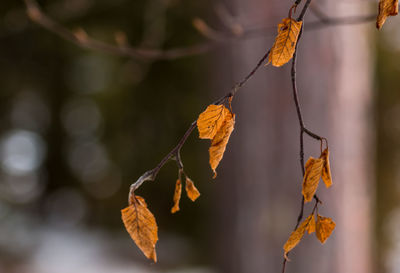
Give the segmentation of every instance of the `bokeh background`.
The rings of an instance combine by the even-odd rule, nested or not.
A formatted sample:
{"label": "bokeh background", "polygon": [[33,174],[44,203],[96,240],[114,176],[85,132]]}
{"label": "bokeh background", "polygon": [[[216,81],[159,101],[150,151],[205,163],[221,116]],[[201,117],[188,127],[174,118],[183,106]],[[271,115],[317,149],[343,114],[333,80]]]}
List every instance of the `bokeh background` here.
{"label": "bokeh background", "polygon": [[[120,210],[126,206],[129,187],[141,174],[154,167],[176,144],[190,124],[207,105],[224,94],[251,69],[272,44],[276,25],[286,14],[292,3],[278,0],[224,1],[139,0],[54,0],[38,1],[44,13],[71,31],[82,29],[92,38],[114,45],[116,35],[135,47],[161,50],[203,44],[209,45],[210,49],[201,54],[168,60],[137,58],[84,48],[59,37],[29,20],[24,1],[1,1],[0,10],[0,272],[10,273],[131,272],[247,273],[280,272],[283,245],[295,224],[300,202],[301,173],[298,158],[299,147],[298,140],[299,129],[291,92],[289,68],[263,67],[233,101],[233,109],[237,116],[236,128],[215,181],[208,165],[208,141],[199,140],[195,131],[182,149],[182,158],[186,171],[202,194],[195,204],[183,196],[179,213],[170,215],[177,169],[173,161],[164,166],[154,182],[146,182],[139,191],[156,217],[159,226],[158,263],[148,262],[132,241],[122,225]],[[335,187],[331,190],[319,189],[323,203],[319,212],[336,220],[337,228],[324,247],[314,238],[306,238],[294,251],[286,272],[379,272],[400,273],[400,80],[400,45],[399,18],[390,18],[379,34],[371,20],[360,25],[321,25],[305,33],[299,47],[299,88],[306,124],[312,131],[329,138]],[[331,18],[375,15],[377,1],[342,0],[316,2],[307,14],[306,24],[321,21],[321,11]],[[194,29],[193,18],[201,18],[218,31],[209,35]],[[306,156],[318,156],[319,143],[306,139]]]}

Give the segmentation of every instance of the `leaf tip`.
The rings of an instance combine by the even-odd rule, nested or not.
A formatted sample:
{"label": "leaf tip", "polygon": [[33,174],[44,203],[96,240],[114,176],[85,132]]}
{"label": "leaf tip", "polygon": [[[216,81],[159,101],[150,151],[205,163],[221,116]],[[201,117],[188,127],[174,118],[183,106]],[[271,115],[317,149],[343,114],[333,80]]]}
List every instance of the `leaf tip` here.
{"label": "leaf tip", "polygon": [[217,173],[215,169],[213,169],[214,174],[212,178],[215,179],[216,179],[217,175]]}
{"label": "leaf tip", "polygon": [[176,182],[176,184],[173,199],[174,204],[172,208],[171,209],[171,213],[173,214],[180,210],[179,205],[181,196],[182,188],[182,184],[180,179],[179,178]]}
{"label": "leaf tip", "polygon": [[171,213],[174,214],[180,210],[180,208],[175,206],[171,208]]}
{"label": "leaf tip", "polygon": [[198,190],[195,186],[193,182],[190,178],[186,177],[186,185],[185,189],[188,197],[191,201],[195,202],[200,195],[200,192]]}
{"label": "leaf tip", "polygon": [[332,219],[328,217],[324,217],[320,215],[318,215],[317,220],[318,218],[316,225],[316,236],[321,243],[322,244],[324,244],[329,237],[330,237],[332,233],[335,228],[336,224]]}
{"label": "leaf tip", "polygon": [[157,263],[157,255],[155,250],[154,249],[148,258],[154,261],[154,263]]}
{"label": "leaf tip", "polygon": [[158,229],[154,215],[150,212],[143,198],[139,196],[134,196],[132,204],[125,208],[121,210],[122,220],[127,231],[132,239],[139,248],[148,259],[152,259],[155,263],[157,261],[155,247],[158,240]]}

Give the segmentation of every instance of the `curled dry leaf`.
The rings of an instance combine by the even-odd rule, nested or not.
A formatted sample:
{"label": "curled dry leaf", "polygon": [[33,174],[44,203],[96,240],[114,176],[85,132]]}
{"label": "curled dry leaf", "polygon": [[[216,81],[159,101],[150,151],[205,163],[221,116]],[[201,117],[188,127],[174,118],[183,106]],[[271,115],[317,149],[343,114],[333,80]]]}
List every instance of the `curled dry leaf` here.
{"label": "curled dry leaf", "polygon": [[379,5],[379,11],[376,22],[376,28],[381,29],[386,20],[388,16],[394,16],[398,14],[398,7],[399,3],[398,0],[380,0]]}
{"label": "curled dry leaf", "polygon": [[226,115],[231,114],[229,110],[223,105],[209,105],[205,111],[200,114],[197,120],[197,125],[199,133],[199,138],[204,139],[213,139],[214,137],[220,129],[223,124],[225,120]]}
{"label": "curled dry leaf", "polygon": [[210,157],[209,162],[211,167],[214,172],[214,178],[217,176],[216,169],[220,162],[222,158],[231,134],[234,128],[235,119],[235,115],[230,112],[224,105],[209,105],[205,111],[200,114],[197,120],[197,125],[199,132],[199,137],[203,139],[211,139],[211,146],[209,149],[209,153]]}
{"label": "curled dry leaf", "polygon": [[296,20],[289,18],[284,18],[281,23],[278,24],[278,34],[272,47],[269,56],[269,63],[270,61],[274,67],[279,67],[285,64],[290,61],[294,54],[298,38],[302,25],[302,21],[297,22]]}
{"label": "curled dry leaf", "polygon": [[308,232],[308,234],[310,234],[314,232],[315,232],[316,228],[316,223],[314,214],[310,215],[308,218],[310,218],[311,215],[311,217],[311,219],[309,221],[309,222],[306,229]]}
{"label": "curled dry leaf", "polygon": [[319,181],[321,177],[324,164],[324,160],[320,158],[316,159],[317,158],[310,157],[306,163],[305,168],[305,174],[303,180],[302,189],[302,193],[304,197],[305,202],[310,202],[312,199],[318,187]]}
{"label": "curled dry leaf", "polygon": [[121,210],[122,218],[126,229],[136,244],[148,259],[152,259],[155,263],[157,260],[155,246],[158,239],[158,229],[154,215],[149,210],[145,201],[142,197],[138,196],[134,196],[131,200],[131,204],[127,207]]}
{"label": "curled dry leaf", "polygon": [[172,208],[171,209],[171,213],[174,213],[180,210],[179,205],[180,200],[181,196],[182,188],[182,184],[180,179],[179,178],[176,182],[174,194],[173,199],[174,204]]}
{"label": "curled dry leaf", "polygon": [[330,188],[328,187],[332,186],[332,179],[330,167],[329,156],[329,151],[327,147],[322,153],[320,158],[324,160],[324,162],[322,170],[322,179],[324,182],[327,188]]}
{"label": "curled dry leaf", "polygon": [[217,175],[216,169],[222,159],[228,142],[231,134],[234,129],[235,119],[235,115],[229,112],[225,117],[224,121],[221,127],[216,134],[212,140],[211,145],[209,149],[209,157],[210,155],[209,162],[211,167],[214,173],[214,179]]}
{"label": "curled dry leaf", "polygon": [[185,187],[188,198],[194,202],[200,195],[200,192],[198,190],[195,186],[193,182],[190,178],[186,177],[186,187]]}
{"label": "curled dry leaf", "polygon": [[322,244],[329,238],[336,225],[334,221],[330,218],[329,217],[325,217],[318,215],[318,217],[316,225],[316,236]]}
{"label": "curled dry leaf", "polygon": [[285,259],[288,259],[287,254],[289,252],[295,247],[296,247],[303,237],[307,229],[310,234],[311,232],[309,231],[313,229],[313,225],[315,230],[315,223],[314,214],[310,214],[297,228],[297,229],[292,232],[289,238],[285,244],[283,248],[284,250],[284,255]]}

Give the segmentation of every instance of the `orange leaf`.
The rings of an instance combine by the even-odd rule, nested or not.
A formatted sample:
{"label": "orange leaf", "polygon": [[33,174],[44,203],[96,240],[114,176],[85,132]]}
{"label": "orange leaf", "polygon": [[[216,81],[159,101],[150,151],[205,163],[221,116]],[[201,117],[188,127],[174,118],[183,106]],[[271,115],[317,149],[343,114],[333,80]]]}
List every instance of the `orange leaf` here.
{"label": "orange leaf", "polygon": [[324,164],[324,160],[320,158],[318,159],[311,157],[310,157],[306,163],[305,168],[305,173],[302,186],[302,193],[306,202],[307,202],[311,201],[317,189],[322,173],[322,169]]}
{"label": "orange leaf", "polygon": [[314,214],[311,214],[308,218],[310,218],[310,216],[311,216],[311,219],[308,220],[310,221],[309,222],[306,229],[308,232],[308,234],[310,234],[314,232],[315,232],[316,228],[316,223]]}
{"label": "orange leaf", "polygon": [[324,162],[322,170],[322,179],[324,182],[327,188],[330,188],[328,187],[332,186],[332,180],[330,167],[329,156],[329,152],[328,148],[326,148],[321,155],[321,157],[320,158],[324,160]]}
{"label": "orange leaf", "polygon": [[217,176],[216,169],[221,161],[231,134],[234,129],[235,119],[235,115],[228,111],[226,115],[223,123],[212,140],[211,146],[209,149],[209,153],[210,157],[209,162],[211,167],[214,172],[214,178]]}
{"label": "orange leaf", "polygon": [[197,120],[197,125],[199,133],[199,137],[202,139],[213,139],[216,134],[223,124],[225,120],[225,116],[230,114],[230,111],[223,105],[209,105],[205,111],[200,114]]}
{"label": "orange leaf", "polygon": [[182,188],[182,184],[179,178],[176,182],[176,184],[173,199],[174,205],[171,209],[171,213],[174,213],[180,210],[179,205],[180,200],[181,196]]}
{"label": "orange leaf", "polygon": [[281,23],[278,24],[278,34],[272,47],[269,56],[269,63],[270,61],[274,67],[279,67],[289,62],[293,55],[295,51],[296,45],[298,38],[302,25],[302,21],[298,22],[296,20],[288,18],[284,18]]}
{"label": "orange leaf", "polygon": [[398,0],[380,0],[379,5],[379,11],[376,22],[376,28],[381,29],[386,20],[388,16],[394,16],[398,14],[398,7],[399,3]]}
{"label": "orange leaf", "polygon": [[185,187],[188,198],[194,202],[200,195],[200,194],[198,190],[195,186],[193,182],[190,178],[186,177],[186,187]]}
{"label": "orange leaf", "polygon": [[316,225],[316,235],[319,240],[322,244],[329,238],[336,225],[334,221],[330,218],[326,217],[321,217],[323,216],[318,215],[318,219]]}
{"label": "orange leaf", "polygon": [[284,250],[284,256],[287,260],[287,253],[291,251],[294,247],[296,247],[303,237],[307,229],[311,234],[310,230],[312,230],[313,221],[314,223],[314,228],[315,226],[314,214],[311,214],[298,226],[296,230],[292,232],[289,238],[285,244],[283,248]]}
{"label": "orange leaf", "polygon": [[133,196],[131,205],[121,210],[122,218],[126,229],[136,244],[148,259],[152,259],[155,263],[157,260],[155,246],[158,239],[158,234],[157,236],[158,229],[154,215],[148,210],[147,205],[145,201],[142,197],[138,196]]}

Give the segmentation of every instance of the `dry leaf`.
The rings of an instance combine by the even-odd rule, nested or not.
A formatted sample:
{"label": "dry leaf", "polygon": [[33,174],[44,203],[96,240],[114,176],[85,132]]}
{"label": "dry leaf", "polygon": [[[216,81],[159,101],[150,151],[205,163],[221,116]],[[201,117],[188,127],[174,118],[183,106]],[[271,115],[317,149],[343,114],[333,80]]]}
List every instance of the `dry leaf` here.
{"label": "dry leaf", "polygon": [[180,179],[179,178],[176,182],[176,184],[173,199],[174,205],[171,209],[171,213],[174,213],[180,210],[179,205],[180,200],[181,196],[182,188],[182,184]]}
{"label": "dry leaf", "polygon": [[147,205],[145,201],[142,197],[138,196],[134,196],[132,199],[132,204],[122,210],[121,211],[123,221],[126,229],[136,244],[148,259],[152,259],[155,263],[157,260],[155,246],[158,239],[158,234],[157,236],[158,229],[154,215],[148,210]]}
{"label": "dry leaf", "polygon": [[310,157],[306,163],[305,168],[305,173],[303,181],[302,193],[306,202],[307,202],[311,201],[317,189],[322,173],[322,169],[324,165],[324,160],[320,158],[316,159],[317,158]]}
{"label": "dry leaf", "polygon": [[287,253],[291,251],[300,242],[306,231],[307,229],[311,234],[310,230],[313,230],[312,226],[313,224],[315,228],[315,223],[314,214],[311,214],[300,224],[296,230],[292,232],[289,238],[285,244],[283,248],[285,253],[284,254],[285,258],[288,259],[287,257]]}
{"label": "dry leaf", "polygon": [[324,182],[327,188],[330,188],[328,187],[332,186],[332,180],[330,167],[329,156],[329,151],[327,147],[322,153],[320,158],[324,160],[324,162],[322,172],[322,179]]}
{"label": "dry leaf", "polygon": [[197,120],[197,125],[199,133],[199,137],[202,139],[213,139],[216,134],[223,124],[225,120],[226,115],[231,115],[230,111],[223,105],[209,105],[205,111],[200,114]]}
{"label": "dry leaf", "polygon": [[388,16],[394,16],[398,14],[398,7],[399,3],[398,0],[380,0],[379,5],[379,11],[376,22],[376,28],[381,29],[386,20]]}
{"label": "dry leaf", "polygon": [[314,232],[315,232],[316,228],[316,223],[314,214],[310,215],[308,218],[310,218],[311,215],[311,217],[311,219],[309,221],[309,222],[306,229],[308,232],[308,234],[310,234]]}
{"label": "dry leaf", "polygon": [[298,22],[296,20],[288,18],[284,18],[281,23],[278,24],[278,34],[272,47],[269,56],[269,63],[270,61],[274,67],[279,67],[289,62],[293,55],[295,51],[296,45],[301,28],[302,24],[302,21]]}
{"label": "dry leaf", "polygon": [[322,244],[329,238],[331,234],[334,229],[336,224],[335,223],[331,218],[327,217],[323,217],[319,215],[318,214],[318,218],[316,226],[316,235]]}
{"label": "dry leaf", "polygon": [[188,198],[194,202],[200,195],[200,192],[198,190],[195,186],[193,182],[190,178],[186,177],[186,187],[185,187]]}
{"label": "dry leaf", "polygon": [[221,161],[231,134],[234,129],[235,119],[235,115],[229,112],[225,116],[225,118],[223,123],[212,140],[211,146],[209,149],[209,155],[210,157],[209,162],[211,167],[214,172],[214,178],[217,176],[216,169]]}

